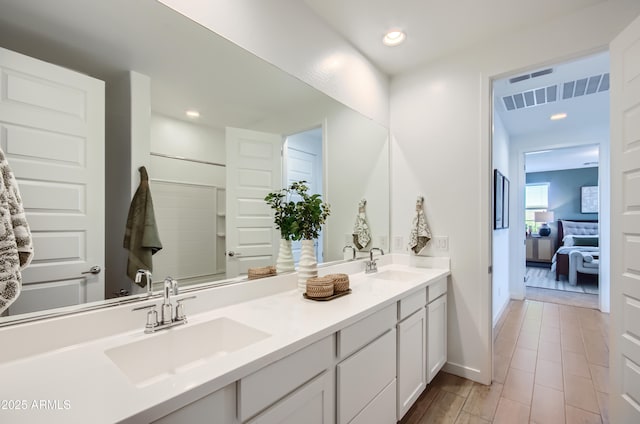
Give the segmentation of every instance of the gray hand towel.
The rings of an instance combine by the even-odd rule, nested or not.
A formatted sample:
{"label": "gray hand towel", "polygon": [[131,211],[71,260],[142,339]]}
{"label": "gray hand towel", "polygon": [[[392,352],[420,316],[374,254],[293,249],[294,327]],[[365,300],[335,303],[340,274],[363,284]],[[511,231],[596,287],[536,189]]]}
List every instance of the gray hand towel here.
{"label": "gray hand towel", "polygon": [[18,297],[21,291],[22,279],[21,270],[28,266],[32,259],[34,252],[30,230],[26,218],[21,198],[16,180],[2,151],[0,149],[0,313],[6,310]]}
{"label": "gray hand towel", "polygon": [[[135,281],[135,275],[138,269],[144,269],[152,271],[153,267],[152,255],[158,252],[162,247],[157,228],[146,168],[144,166],[139,168],[140,176],[140,183],[135,193],[130,206],[127,221],[124,240],[124,247],[129,250],[127,268],[127,274],[132,281]],[[139,286],[144,287],[144,283],[141,282]]]}

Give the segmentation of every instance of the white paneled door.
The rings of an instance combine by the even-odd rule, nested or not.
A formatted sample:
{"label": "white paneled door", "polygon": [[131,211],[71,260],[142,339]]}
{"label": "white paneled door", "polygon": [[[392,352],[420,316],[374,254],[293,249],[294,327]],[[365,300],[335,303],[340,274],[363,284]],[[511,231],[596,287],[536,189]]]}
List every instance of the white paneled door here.
{"label": "white paneled door", "polygon": [[640,19],[639,17],[610,44],[611,62],[611,273],[611,301],[610,358],[611,364],[610,423],[640,423]]}
{"label": "white paneled door", "polygon": [[104,299],[104,179],[104,83],[90,77],[4,49],[0,49],[0,144],[18,181],[28,221],[32,231],[35,254],[31,265],[23,271],[23,286],[21,295],[9,309],[11,315]]}
{"label": "white paneled door", "polygon": [[282,184],[281,156],[283,141],[282,135],[265,133],[235,128],[226,128],[226,158],[227,180],[226,201],[227,209],[226,213],[227,277],[233,277],[247,273],[249,267],[275,265],[279,235],[275,228],[271,211],[264,199],[269,192],[280,189]]}

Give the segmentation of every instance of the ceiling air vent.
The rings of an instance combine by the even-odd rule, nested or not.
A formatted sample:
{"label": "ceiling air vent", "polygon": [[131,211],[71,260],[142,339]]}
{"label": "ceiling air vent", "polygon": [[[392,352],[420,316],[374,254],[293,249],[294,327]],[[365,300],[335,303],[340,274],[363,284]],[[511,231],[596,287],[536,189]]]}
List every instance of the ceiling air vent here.
{"label": "ceiling air vent", "polygon": [[557,101],[559,96],[564,100],[609,90],[609,73],[603,74],[566,82],[558,84],[526,91],[503,97],[504,106],[509,111],[536,106]]}
{"label": "ceiling air vent", "polygon": [[511,84],[516,83],[530,79],[539,77],[550,74],[554,71],[551,67],[546,69],[534,72],[529,74],[525,74],[508,79]]}
{"label": "ceiling air vent", "polygon": [[609,90],[609,73],[604,73],[606,74],[597,75],[586,78],[579,79],[574,81],[569,81],[562,84],[562,98],[567,99]]}

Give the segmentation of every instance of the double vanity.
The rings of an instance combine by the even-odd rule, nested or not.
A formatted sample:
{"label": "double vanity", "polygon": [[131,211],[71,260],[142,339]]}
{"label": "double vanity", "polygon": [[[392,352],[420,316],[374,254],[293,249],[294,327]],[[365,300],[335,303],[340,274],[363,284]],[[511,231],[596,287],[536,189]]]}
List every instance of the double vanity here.
{"label": "double vanity", "polygon": [[[352,294],[326,302],[304,299],[296,287],[297,277],[295,273],[196,291],[196,297],[185,303],[187,323],[150,334],[144,333],[147,311],[139,306],[161,305],[159,298],[0,328],[0,336],[9,346],[0,353],[0,374],[4,383],[0,389],[0,422],[25,423],[85,422],[104,423],[120,422],[271,423],[393,423],[399,421],[447,360],[447,294],[448,258],[424,258],[393,254],[382,256],[376,273],[365,273],[363,260],[321,267],[320,274],[349,273]],[[176,295],[177,300],[194,294]]]}

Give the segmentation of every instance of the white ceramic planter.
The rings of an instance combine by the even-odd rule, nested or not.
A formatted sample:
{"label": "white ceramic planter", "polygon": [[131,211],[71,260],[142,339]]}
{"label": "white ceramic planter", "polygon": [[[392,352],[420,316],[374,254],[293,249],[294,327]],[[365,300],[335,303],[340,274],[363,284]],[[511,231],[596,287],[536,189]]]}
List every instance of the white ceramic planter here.
{"label": "white ceramic planter", "polygon": [[288,272],[294,271],[294,261],[292,253],[292,241],[285,239],[280,239],[279,252],[278,257],[276,263],[276,269],[278,274]]}
{"label": "white ceramic planter", "polygon": [[308,278],[316,277],[318,273],[317,268],[317,262],[315,254],[315,244],[314,240],[302,240],[301,245],[301,252],[298,269],[298,286],[301,291],[306,291],[306,282]]}

